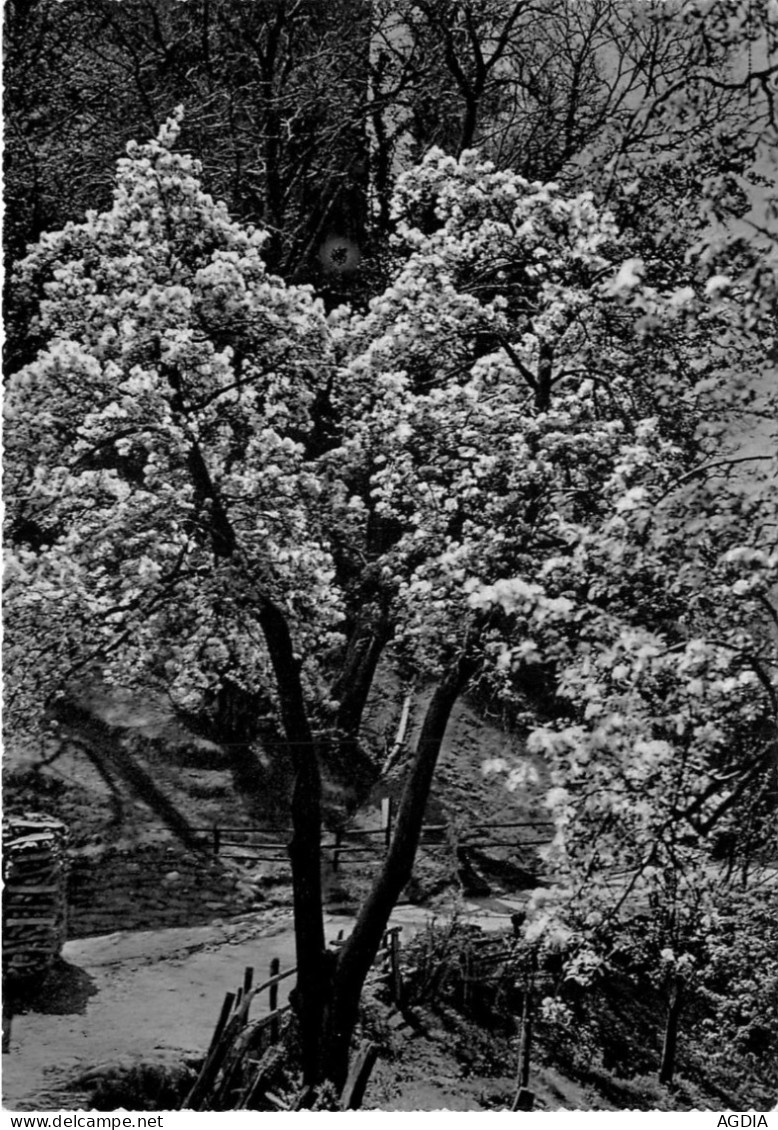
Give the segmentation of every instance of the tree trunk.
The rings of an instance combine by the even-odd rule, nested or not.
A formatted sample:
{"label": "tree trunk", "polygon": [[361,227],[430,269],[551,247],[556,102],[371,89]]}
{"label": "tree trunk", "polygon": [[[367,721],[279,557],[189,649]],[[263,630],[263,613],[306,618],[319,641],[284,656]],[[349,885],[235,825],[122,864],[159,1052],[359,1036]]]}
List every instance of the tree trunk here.
{"label": "tree trunk", "polygon": [[[388,137],[386,124],[381,103],[374,95],[371,118],[375,140],[372,155],[372,161],[374,188],[378,206],[378,230],[381,235],[388,235],[392,229],[391,214],[391,184],[392,146]],[[380,91],[382,74],[381,69],[383,65],[379,59],[376,76],[375,91]]]}
{"label": "tree trunk", "polygon": [[537,373],[537,385],[535,399],[535,406],[540,411],[548,411],[551,405],[551,396],[553,380],[553,365],[554,355],[553,346],[542,339],[539,344],[539,355]]}
{"label": "tree trunk", "polygon": [[[296,774],[291,804],[293,833],[289,848],[292,873],[297,973],[294,1004],[300,1023],[303,1083],[306,1088],[315,1085],[321,1077],[321,1035],[334,959],[326,950],[321,883],[321,779],[318,746],[313,737],[301,677],[302,661],[295,651],[290,628],[283,610],[263,592],[262,577],[250,578],[257,585],[256,602],[257,617],[266,642],[278,693],[279,709],[288,753]],[[195,494],[211,501],[210,530],[214,554],[230,560],[241,572],[243,567],[236,557],[237,540],[228,509],[212,477],[196,440],[188,453],[188,467]],[[174,411],[186,419],[189,412],[180,373],[176,367],[159,363],[174,394]]]}
{"label": "tree trunk", "polygon": [[262,600],[260,620],[267,643],[279,693],[281,719],[295,774],[292,802],[293,835],[289,847],[292,872],[297,974],[294,1004],[301,1030],[303,1082],[308,1087],[319,1081],[321,1051],[320,1036],[329,987],[333,958],[326,950],[323,920],[321,877],[321,781],[318,751],[309,723],[300,677],[301,662],[295,653],[284,614],[269,600]]}
{"label": "tree trunk", "polygon": [[477,95],[465,91],[464,95],[465,103],[465,109],[463,117],[459,146],[459,153],[472,148],[474,143],[478,118],[479,101]]}
{"label": "tree trunk", "polygon": [[682,1005],[682,994],[683,982],[681,977],[676,977],[672,984],[660,1065],[659,1080],[660,1084],[668,1084],[672,1083],[674,1072],[679,1018]]}
{"label": "tree trunk", "polygon": [[326,1050],[322,1073],[340,1089],[347,1075],[349,1045],[357,1017],[362,987],[377,953],[391,913],[404,887],[410,879],[429,794],[442,742],[453,706],[477,667],[475,660],[463,656],[448,670],[433,695],[427,710],[412,766],[405,784],[392,840],[387,856],[357,919],[353,932],[339,953],[332,983],[332,993],[325,1022],[323,1043]]}
{"label": "tree trunk", "polygon": [[355,740],[359,732],[364,711],[378,664],[392,632],[386,619],[380,618],[376,621],[358,625],[348,646],[342,675],[333,686],[332,696],[340,701],[336,722],[339,731]]}

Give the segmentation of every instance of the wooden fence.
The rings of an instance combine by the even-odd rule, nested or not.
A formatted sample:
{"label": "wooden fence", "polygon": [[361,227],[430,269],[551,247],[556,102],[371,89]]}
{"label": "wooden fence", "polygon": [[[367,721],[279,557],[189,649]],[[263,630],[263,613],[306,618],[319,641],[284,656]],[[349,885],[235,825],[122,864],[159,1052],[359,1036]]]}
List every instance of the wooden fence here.
{"label": "wooden fence", "polygon": [[[288,861],[288,841],[291,829],[271,826],[260,828],[215,825],[207,829],[196,829],[203,842],[211,847],[214,856],[245,861],[284,863]],[[387,797],[381,802],[381,826],[370,829],[345,829],[328,834],[322,845],[324,851],[329,852],[333,870],[337,871],[344,863],[369,861],[389,849],[394,827],[394,813],[392,801]],[[456,847],[466,850],[497,847],[518,849],[548,844],[553,826],[552,821],[534,820],[472,824],[456,839]],[[419,846],[430,849],[451,847],[450,826],[442,823],[423,825]],[[518,836],[507,838],[511,831],[519,832]]]}
{"label": "wooden fence", "polygon": [[[297,1108],[289,1105],[290,1100],[271,1091],[274,1076],[284,1054],[281,1045],[282,1019],[292,1006],[278,1004],[278,986],[297,972],[296,966],[282,971],[277,957],[270,964],[269,977],[254,988],[254,968],[245,969],[243,984],[226,994],[202,1067],[181,1109],[204,1110],[271,1109],[283,1111]],[[535,1097],[527,1088],[535,992],[546,976],[538,973],[534,960],[526,967],[526,955],[517,951],[518,925],[515,921],[513,938],[505,934],[484,934],[474,926],[472,936],[461,938],[449,964],[443,957],[443,977],[438,979],[438,992],[447,981],[455,1004],[466,1011],[479,1000],[485,987],[496,982],[514,986],[520,970],[524,975],[522,1016],[516,1016],[519,1041],[516,1097],[513,1110],[531,1110]],[[414,966],[403,967],[400,938],[402,926],[391,926],[385,933],[374,966],[373,978],[384,982],[394,1005],[403,1011],[408,1003],[404,975]],[[359,1108],[378,1049],[370,1043],[360,1048],[355,1056],[340,1100],[342,1109]],[[250,1021],[250,1006],[267,991],[269,1012],[258,1020]],[[337,948],[344,943],[344,930],[329,944]]]}
{"label": "wooden fence", "polygon": [[[270,977],[258,986],[253,987],[254,967],[246,967],[243,984],[234,992],[227,992],[207,1052],[197,1079],[181,1109],[249,1109],[261,1086],[264,1053],[279,1040],[283,1015],[289,1010],[290,1005],[278,1006],[278,985],[297,973],[297,966],[281,971],[279,959],[275,957],[270,963]],[[269,1013],[249,1026],[249,1014],[252,1003],[264,992],[268,992]],[[245,1066],[244,1055],[248,1050],[249,1040],[258,1071],[246,1081],[239,1079]],[[239,1092],[234,1094],[239,1083]]]}
{"label": "wooden fence", "polygon": [[[279,1110],[289,1109],[284,1100],[267,1089],[276,1064],[272,1052],[279,1044],[282,1032],[282,1017],[292,1009],[290,1004],[278,1005],[278,986],[298,972],[295,965],[282,971],[277,957],[270,962],[269,978],[254,988],[254,967],[246,967],[243,982],[237,989],[226,993],[200,1073],[180,1109],[219,1110],[254,1109],[259,1100]],[[355,1056],[342,1096],[343,1109],[356,1109],[360,1104],[368,1078],[377,1054],[376,1045],[368,1044]],[[399,933],[403,927],[396,926],[385,932],[376,963],[388,967],[384,977],[389,985],[392,999],[399,1004],[402,997]],[[256,1020],[250,1021],[250,1007],[264,992],[268,993],[268,1014]],[[338,949],[344,942],[344,933],[343,929],[331,945]]]}

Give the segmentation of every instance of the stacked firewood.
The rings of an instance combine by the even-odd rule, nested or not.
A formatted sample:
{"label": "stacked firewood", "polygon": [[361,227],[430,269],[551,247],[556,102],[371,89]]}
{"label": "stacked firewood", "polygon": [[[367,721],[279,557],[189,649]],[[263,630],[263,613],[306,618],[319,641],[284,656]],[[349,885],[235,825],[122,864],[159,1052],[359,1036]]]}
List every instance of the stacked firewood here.
{"label": "stacked firewood", "polygon": [[66,861],[67,829],[63,823],[45,815],[27,814],[20,816],[4,816],[2,829],[4,894],[3,899],[3,954],[2,961],[4,982],[44,975],[59,954],[66,937]]}

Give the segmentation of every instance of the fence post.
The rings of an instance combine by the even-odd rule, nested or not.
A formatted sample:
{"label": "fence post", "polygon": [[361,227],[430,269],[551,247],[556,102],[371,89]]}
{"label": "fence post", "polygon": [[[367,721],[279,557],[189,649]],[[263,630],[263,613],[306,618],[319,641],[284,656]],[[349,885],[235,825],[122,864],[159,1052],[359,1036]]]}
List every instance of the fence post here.
{"label": "fence post", "polygon": [[413,698],[413,690],[409,690],[404,699],[400,720],[396,736],[394,742],[385,759],[381,774],[385,775],[401,753],[405,739],[406,732],[409,718],[411,705]]}
{"label": "fence post", "polygon": [[235,994],[231,992],[227,992],[224,999],[219,1017],[209,1047],[208,1056],[215,1049],[232,1012],[235,1001]]}
{"label": "fence post", "polygon": [[378,1044],[370,1043],[361,1048],[355,1056],[351,1064],[347,1080],[341,1096],[341,1109],[346,1110],[355,1110],[361,1107],[369,1077],[377,1058],[379,1049]]}
{"label": "fence post", "polygon": [[[269,989],[269,1002],[271,1014],[276,1012],[278,1003],[278,982],[274,982]],[[279,1027],[278,1018],[274,1017],[271,1021],[270,1028],[270,1038],[272,1043],[278,1042],[279,1034]],[[270,974],[271,978],[277,976],[280,971],[280,959],[276,957],[272,959],[270,966]]]}
{"label": "fence post", "polygon": [[463,985],[463,994],[462,992],[463,1007],[466,1011],[469,1008],[471,995],[472,963],[472,954],[468,944],[464,954]]}
{"label": "fence post", "polygon": [[339,829],[335,834],[335,842],[332,859],[332,869],[334,873],[338,872],[340,851],[342,840],[342,833]]}
{"label": "fence post", "polygon": [[[532,1039],[533,1015],[533,999],[535,962],[533,958],[530,974],[525,975],[523,1005],[519,1028],[520,1033],[517,1069],[517,1091],[516,1102],[518,1102],[520,1094],[527,1089],[529,1080]],[[519,1108],[514,1106],[514,1110]]]}
{"label": "fence post", "polygon": [[392,823],[392,799],[387,797],[382,799],[381,806],[381,811],[382,827],[384,831],[385,843],[385,847],[388,852],[391,841]]}
{"label": "fence post", "polygon": [[520,1088],[514,1101],[512,1108],[513,1112],[527,1112],[533,1110],[535,1096],[534,1092],[526,1088]]}
{"label": "fence post", "polygon": [[214,856],[218,856],[220,851],[221,841],[221,833],[218,826],[214,824],[213,831],[213,852]]}
{"label": "fence post", "polygon": [[402,927],[394,927],[391,932],[391,960],[392,982],[392,992],[394,1001],[398,1006],[402,1004],[403,990],[401,965],[400,964],[400,945],[399,934]]}
{"label": "fence post", "polygon": [[678,975],[674,980],[672,985],[662,1049],[659,1076],[660,1084],[671,1084],[674,1072],[679,1015],[681,1010],[683,980]]}

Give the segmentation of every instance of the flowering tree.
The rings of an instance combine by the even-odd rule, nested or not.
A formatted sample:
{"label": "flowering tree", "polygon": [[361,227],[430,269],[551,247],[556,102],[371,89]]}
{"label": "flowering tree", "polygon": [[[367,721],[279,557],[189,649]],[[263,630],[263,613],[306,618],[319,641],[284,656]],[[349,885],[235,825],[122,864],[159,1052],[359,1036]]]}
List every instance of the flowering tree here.
{"label": "flowering tree", "polygon": [[16,550],[8,568],[8,621],[18,697],[9,696],[10,716],[44,688],[57,691],[79,667],[100,660],[104,678],[131,685],[160,679],[184,707],[227,678],[247,687],[277,683],[279,720],[296,773],[293,862],[303,1014],[316,1013],[324,945],[319,884],[320,784],[313,721],[305,698],[327,701],[317,685],[321,667],[301,660],[326,648],[343,612],[321,528],[324,492],[332,495],[331,513],[348,506],[311,464],[320,402],[332,371],[332,352],[322,311],[307,290],[290,290],[267,274],[261,256],[262,234],[233,225],[223,207],[201,193],[192,161],[169,153],[179,125],[173,119],[153,144],[131,148],[119,167],[113,209],[43,239],[22,267],[22,283],[42,293],[39,328],[49,347],[15,379],[7,401],[8,485]]}
{"label": "flowering tree", "polygon": [[[773,1021],[778,1003],[778,929],[776,923],[774,890],[755,885],[742,893],[741,900],[720,899],[709,959],[701,977],[701,992],[711,1012],[701,1022],[698,1037],[706,1055],[724,1079],[740,1071],[743,1061],[758,1079],[762,1075],[765,1084],[764,1107],[773,1102],[778,1085],[777,1038]],[[741,928],[744,917],[748,923],[748,930]]]}
{"label": "flowering tree", "polygon": [[[9,383],[6,436],[10,547],[7,571],[8,725],[23,725],[83,667],[98,665],[105,679],[127,686],[163,685],[183,709],[203,707],[226,684],[269,698],[280,741],[294,766],[292,862],[304,1079],[343,1081],[361,990],[394,904],[409,879],[440,745],[454,703],[476,673],[489,672],[549,723],[547,747],[561,765],[580,700],[610,694],[611,682],[635,697],[632,624],[643,652],[688,597],[688,588],[637,599],[631,583],[666,579],[684,530],[666,522],[642,555],[651,509],[694,467],[702,447],[694,429],[704,416],[712,427],[721,358],[705,346],[720,313],[704,304],[693,266],[682,279],[636,257],[588,194],[573,199],[464,155],[457,161],[435,152],[401,180],[395,200],[397,233],[393,282],[363,315],[340,310],[328,318],[309,289],[289,287],[265,271],[262,232],[239,226],[199,187],[195,162],[171,151],[179,125],[173,118],[154,141],[121,160],[112,210],[42,239],[20,266],[19,282],[39,304],[40,354]],[[334,956],[325,949],[320,884],[320,763],[330,749],[356,750],[364,708],[379,658],[386,648],[437,681],[406,780],[392,845],[345,946]],[[613,754],[632,770],[648,752],[657,764],[668,754],[653,732]],[[682,802],[705,821],[711,795]],[[611,656],[626,649],[625,673],[608,673]],[[755,695],[754,682],[735,682],[745,703]],[[689,756],[710,756],[709,742]],[[575,748],[588,750],[585,727]]]}
{"label": "flowering tree", "polygon": [[[725,855],[729,864],[768,851],[775,799],[776,641],[764,624],[776,621],[776,449],[752,456],[727,449],[721,434],[753,399],[747,387],[769,372],[770,304],[775,278],[765,269],[757,281],[746,256],[741,276],[707,275],[694,261],[628,258],[598,286],[564,264],[561,281],[549,284],[545,241],[530,251],[544,275],[539,291],[560,305],[528,302],[529,285],[511,290],[510,268],[528,259],[508,251],[509,237],[479,215],[479,172],[460,167],[427,162],[411,181],[415,195],[406,207],[428,213],[432,201],[441,227],[435,236],[405,235],[446,262],[457,228],[472,242],[465,286],[478,293],[503,274],[492,325],[481,333],[499,347],[468,372],[503,370],[503,380],[484,385],[453,428],[460,437],[488,436],[503,394],[518,404],[508,373],[525,382],[523,410],[498,433],[527,445],[519,456],[509,447],[510,473],[490,486],[469,515],[468,545],[449,543],[433,574],[427,558],[410,588],[446,592],[442,561],[488,583],[469,582],[471,607],[504,614],[490,624],[498,678],[536,726],[539,711],[548,721],[529,740],[553,773],[550,800],[558,831],[552,859],[561,883],[554,918],[576,918],[580,944],[600,933],[612,939],[638,905],[651,905],[658,978],[668,974],[677,1006],[680,970],[699,942],[700,893],[710,888],[710,864]],[[514,499],[529,499],[541,481],[528,440],[538,435],[551,472],[538,496],[551,509],[549,525],[517,526]],[[461,514],[468,483],[445,488],[420,521],[426,536],[444,508]],[[489,199],[499,216],[501,184],[514,186],[513,178],[488,177]],[[417,482],[407,458],[394,464],[398,483]],[[775,389],[757,409],[765,419],[775,418]],[[671,1077],[674,1034],[669,1031],[664,1077]],[[421,277],[420,254],[408,264],[408,279]],[[445,454],[439,450],[430,471],[438,483]],[[599,252],[608,263],[608,235],[599,229]],[[429,613],[420,615],[416,632],[429,632]],[[465,320],[463,314],[451,322],[449,342]],[[511,309],[509,296],[518,292],[522,306]],[[489,457],[497,465],[499,445],[492,442]],[[450,413],[454,399],[449,386],[444,397]],[[418,405],[407,418],[424,418]]]}
{"label": "flowering tree", "polygon": [[[676,1028],[683,991],[697,979],[701,953],[715,949],[723,885],[733,906],[744,901],[749,871],[774,857],[778,707],[778,544],[778,465],[774,435],[760,448],[742,451],[742,439],[724,440],[741,408],[755,404],[754,421],[775,420],[776,403],[769,350],[775,275],[765,266],[757,279],[746,257],[741,278],[713,276],[705,286],[714,303],[706,312],[690,294],[675,292],[693,321],[692,336],[701,326],[716,326],[710,347],[689,353],[692,370],[702,374],[682,419],[694,429],[690,448],[667,451],[662,464],[650,464],[640,446],[627,453],[617,472],[626,488],[610,519],[597,531],[570,532],[574,551],[546,560],[542,574],[546,590],[576,595],[575,628],[536,643],[539,657],[553,649],[560,658],[556,684],[558,714],[530,734],[529,745],[550,767],[553,788],[547,798],[558,828],[550,859],[559,887],[539,900],[532,930],[566,924],[576,969],[583,960],[593,976],[631,947],[669,989],[668,1023],[660,1080],[672,1079]],[[527,640],[523,635],[505,659],[508,670],[523,663]],[[641,267],[630,281],[634,301],[645,301]],[[746,373],[753,390],[738,386],[738,369]],[[768,951],[759,960],[769,968]]]}

